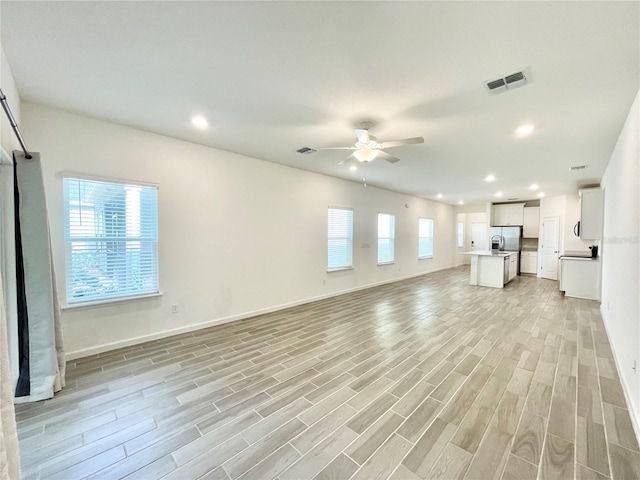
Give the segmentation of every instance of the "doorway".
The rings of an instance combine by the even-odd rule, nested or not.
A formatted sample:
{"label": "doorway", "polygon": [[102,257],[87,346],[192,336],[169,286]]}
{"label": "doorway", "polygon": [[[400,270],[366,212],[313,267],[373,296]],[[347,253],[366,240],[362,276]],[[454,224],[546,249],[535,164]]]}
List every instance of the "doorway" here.
{"label": "doorway", "polygon": [[558,280],[559,236],[559,217],[543,217],[542,244],[542,277],[553,280]]}

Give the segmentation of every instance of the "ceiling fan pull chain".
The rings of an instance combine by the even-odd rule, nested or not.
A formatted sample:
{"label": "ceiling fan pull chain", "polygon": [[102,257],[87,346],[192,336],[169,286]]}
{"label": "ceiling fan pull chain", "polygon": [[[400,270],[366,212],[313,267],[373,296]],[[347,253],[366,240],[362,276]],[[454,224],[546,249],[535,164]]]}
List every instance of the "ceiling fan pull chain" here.
{"label": "ceiling fan pull chain", "polygon": [[366,164],[368,162],[363,163],[363,186],[365,189],[367,185],[366,182]]}

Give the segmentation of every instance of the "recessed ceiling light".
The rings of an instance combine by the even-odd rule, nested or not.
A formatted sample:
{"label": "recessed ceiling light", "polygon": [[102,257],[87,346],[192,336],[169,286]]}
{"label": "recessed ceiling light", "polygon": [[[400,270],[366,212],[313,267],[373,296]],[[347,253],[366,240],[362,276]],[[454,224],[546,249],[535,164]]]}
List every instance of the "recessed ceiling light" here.
{"label": "recessed ceiling light", "polygon": [[539,189],[539,185],[534,183],[535,184],[532,184],[529,188],[530,190],[534,190],[534,191]]}
{"label": "recessed ceiling light", "polygon": [[542,192],[541,192],[536,195],[540,198],[541,198],[545,196],[546,195]]}
{"label": "recessed ceiling light", "polygon": [[349,168],[349,170],[354,171],[356,171],[357,170],[357,166],[353,165],[352,164]]}
{"label": "recessed ceiling light", "polygon": [[191,122],[196,128],[200,129],[204,129],[208,128],[208,122],[206,118],[204,116],[200,115],[196,115],[191,118]]}
{"label": "recessed ceiling light", "polygon": [[502,197],[503,195],[504,194],[500,191],[496,192],[495,196],[498,197]]}
{"label": "recessed ceiling light", "polygon": [[491,174],[484,178],[485,182],[493,182],[495,180],[495,176]]}
{"label": "recessed ceiling light", "polygon": [[518,129],[514,132],[517,136],[522,137],[530,135],[534,130],[534,126],[530,124],[524,124],[517,128]]}
{"label": "recessed ceiling light", "polygon": [[438,195],[437,193],[437,198],[439,199],[443,198],[443,196],[440,192]]}
{"label": "recessed ceiling light", "polygon": [[463,200],[460,200],[458,203],[459,205],[463,205],[464,204]]}

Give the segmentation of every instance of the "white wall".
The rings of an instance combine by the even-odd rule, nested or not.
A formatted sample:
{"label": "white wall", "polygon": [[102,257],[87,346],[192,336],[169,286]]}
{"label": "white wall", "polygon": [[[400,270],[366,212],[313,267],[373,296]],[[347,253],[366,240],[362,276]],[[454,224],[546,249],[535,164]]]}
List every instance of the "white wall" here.
{"label": "white wall", "polygon": [[[2,91],[5,95],[16,122],[20,126],[20,100],[13,76],[9,65],[6,59],[5,54],[0,44],[0,79]],[[14,135],[10,123],[2,110],[0,113],[1,118],[0,122],[0,145],[5,152],[10,154],[15,148],[19,148],[19,144]]]}
{"label": "white wall", "polygon": [[639,94],[636,98],[617,143],[602,181],[605,196],[603,249],[602,294],[601,311],[617,363],[622,383],[626,393],[637,432],[640,424],[640,382],[638,378],[639,373],[632,370],[633,362],[639,360],[640,346],[640,241],[640,115]]}
{"label": "white wall", "polygon": [[[453,206],[420,199],[222,151],[25,102],[22,109],[23,131],[34,151],[41,151],[49,209],[56,275],[64,282],[62,171],[71,172],[159,184],[160,267],[162,298],[63,311],[66,347],[73,357],[248,315],[452,266],[455,248]],[[326,273],[326,238],[327,206],[354,207],[354,270]],[[396,214],[396,264],[377,267],[376,219],[378,211]],[[417,261],[417,217],[433,217],[435,230],[434,259]],[[172,303],[179,303],[179,314],[170,314]],[[63,284],[60,300],[65,304]]]}
{"label": "white wall", "polygon": [[[15,264],[13,214],[13,172],[11,154],[12,150],[20,147],[4,111],[0,111],[0,253],[0,272],[2,276],[3,291],[5,297],[7,330],[9,345],[9,356],[14,384],[18,377],[18,361],[17,322],[15,274]],[[0,84],[16,122],[20,126],[20,100],[11,70],[1,46],[0,47]]]}

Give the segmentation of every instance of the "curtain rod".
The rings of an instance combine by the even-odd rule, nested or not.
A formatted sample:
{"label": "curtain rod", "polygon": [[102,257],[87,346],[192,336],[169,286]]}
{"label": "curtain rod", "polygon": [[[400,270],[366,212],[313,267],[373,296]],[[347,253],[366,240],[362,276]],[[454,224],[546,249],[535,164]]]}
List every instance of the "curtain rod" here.
{"label": "curtain rod", "polygon": [[10,108],[7,102],[6,97],[0,87],[0,102],[9,120],[11,126],[16,136],[27,159],[31,159],[32,157],[27,148],[25,144],[17,123],[16,123]]}

